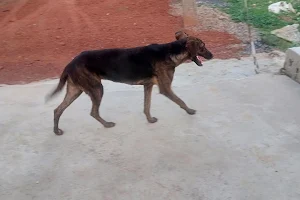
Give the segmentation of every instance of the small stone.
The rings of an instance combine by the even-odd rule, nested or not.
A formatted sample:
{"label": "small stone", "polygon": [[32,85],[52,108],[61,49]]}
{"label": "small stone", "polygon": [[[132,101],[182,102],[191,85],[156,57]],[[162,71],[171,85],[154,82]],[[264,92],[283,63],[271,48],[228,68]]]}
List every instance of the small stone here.
{"label": "small stone", "polygon": [[36,184],[39,184],[39,181],[36,181]]}
{"label": "small stone", "polygon": [[67,44],[63,42],[62,42],[58,44],[62,45],[60,46],[65,46]]}
{"label": "small stone", "polygon": [[11,10],[6,9],[8,10],[4,10],[1,12],[9,12]]}
{"label": "small stone", "polygon": [[0,66],[0,70],[4,69],[4,67],[2,66]]}
{"label": "small stone", "polygon": [[219,16],[219,19],[222,20],[228,19],[224,16]]}
{"label": "small stone", "polygon": [[276,57],[285,57],[285,53],[278,50],[274,50],[268,54],[269,56],[273,58]]}
{"label": "small stone", "polygon": [[138,24],[136,23],[133,24],[134,26]]}
{"label": "small stone", "polygon": [[60,36],[56,36],[57,40],[58,39],[62,38]]}
{"label": "small stone", "polygon": [[106,13],[107,16],[111,14],[110,13]]}

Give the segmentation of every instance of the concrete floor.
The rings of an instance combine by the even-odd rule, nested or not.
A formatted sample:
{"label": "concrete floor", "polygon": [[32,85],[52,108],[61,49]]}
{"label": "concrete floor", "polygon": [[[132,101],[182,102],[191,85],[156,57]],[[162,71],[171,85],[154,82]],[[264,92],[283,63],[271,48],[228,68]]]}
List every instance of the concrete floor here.
{"label": "concrete floor", "polygon": [[66,132],[63,136],[57,136],[52,133],[53,110],[62,99],[63,95],[44,105],[44,97],[56,84],[57,80],[47,81],[20,86],[0,86],[0,153],[0,200],[69,200],[153,200],[157,199],[188,200],[300,200],[300,194],[300,85],[285,76],[274,75],[267,73],[279,68],[278,62],[266,56],[260,56],[259,61],[265,73],[254,75],[251,59],[221,61],[217,59],[206,63],[202,69],[190,63],[179,67],[174,82],[174,91],[191,107],[198,110],[196,115],[190,116],[154,90],[152,108],[152,114],[160,120],[155,124],[148,124],[143,114],[143,93],[141,87],[105,82],[105,93],[101,110],[102,116],[106,119],[117,123],[116,128],[106,129],[89,116],[91,104],[87,96],[83,95],[68,108],[61,119],[60,127]]}

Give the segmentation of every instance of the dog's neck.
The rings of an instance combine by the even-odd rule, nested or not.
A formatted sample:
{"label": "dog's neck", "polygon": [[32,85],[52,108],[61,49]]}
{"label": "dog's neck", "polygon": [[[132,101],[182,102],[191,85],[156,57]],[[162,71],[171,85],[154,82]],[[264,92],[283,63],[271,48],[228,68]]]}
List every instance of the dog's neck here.
{"label": "dog's neck", "polygon": [[175,68],[176,67],[184,62],[188,60],[189,56],[189,54],[186,50],[185,52],[183,52],[179,54],[175,55],[171,55],[170,58],[173,62],[175,64]]}
{"label": "dog's neck", "polygon": [[171,61],[174,63],[175,67],[176,67],[189,59],[190,55],[187,51],[186,46],[186,40],[184,39],[180,39],[182,40],[173,41],[175,42],[170,43],[170,50],[171,48],[170,57]]}

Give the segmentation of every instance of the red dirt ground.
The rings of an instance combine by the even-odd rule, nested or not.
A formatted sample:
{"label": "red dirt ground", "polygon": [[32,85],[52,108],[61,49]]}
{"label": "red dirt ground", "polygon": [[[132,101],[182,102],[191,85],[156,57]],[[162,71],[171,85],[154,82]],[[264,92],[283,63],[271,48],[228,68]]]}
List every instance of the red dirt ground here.
{"label": "red dirt ground", "polygon": [[[114,47],[129,47],[140,46],[152,43],[160,43],[169,42],[174,40],[174,33],[182,28],[182,19],[168,14],[169,9],[169,2],[166,0],[95,0],[62,0],[58,1],[50,0],[2,0],[0,3],[0,25],[1,29],[0,36],[0,84],[7,84],[24,83],[48,78],[57,77],[68,62],[77,54],[84,50],[91,49],[98,49]],[[210,31],[208,32],[194,33],[206,42],[209,49],[219,58],[236,57],[239,49],[233,49],[228,47],[228,45],[241,43],[234,36],[224,33]]]}

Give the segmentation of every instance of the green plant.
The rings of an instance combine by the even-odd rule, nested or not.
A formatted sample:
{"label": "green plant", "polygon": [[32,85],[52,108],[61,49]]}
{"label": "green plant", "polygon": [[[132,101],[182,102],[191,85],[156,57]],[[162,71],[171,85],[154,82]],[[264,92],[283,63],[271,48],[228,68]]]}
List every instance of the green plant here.
{"label": "green plant", "polygon": [[[300,23],[300,16],[298,16],[294,13],[285,13],[275,14],[268,11],[268,7],[270,4],[270,0],[248,0],[248,20],[246,16],[246,11],[244,5],[244,0],[227,0],[229,6],[224,11],[231,15],[231,18],[235,21],[242,22],[246,22],[252,25],[260,30],[262,34],[262,39],[266,44],[277,47],[281,49],[285,49],[295,45],[279,38],[269,33],[275,29],[281,28],[287,25],[296,23]],[[294,8],[300,13],[300,0],[287,0],[287,2],[292,3]]]}

